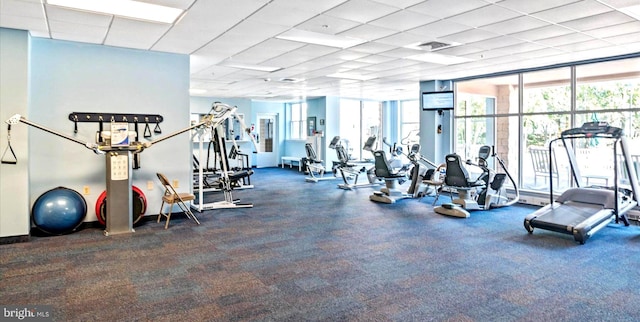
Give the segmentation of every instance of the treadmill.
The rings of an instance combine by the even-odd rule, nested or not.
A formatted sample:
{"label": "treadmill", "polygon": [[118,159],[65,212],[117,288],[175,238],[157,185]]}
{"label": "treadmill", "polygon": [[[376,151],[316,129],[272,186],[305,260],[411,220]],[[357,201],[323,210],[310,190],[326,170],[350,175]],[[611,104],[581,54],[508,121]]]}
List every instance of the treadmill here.
{"label": "treadmill", "polygon": [[[576,242],[584,244],[587,239],[615,219],[616,223],[622,221],[626,227],[630,224],[625,213],[637,205],[638,179],[630,157],[626,139],[622,129],[611,126],[605,122],[588,122],[579,127],[563,131],[560,136],[549,143],[549,159],[553,157],[552,149],[554,141],[561,140],[568,156],[572,176],[576,187],[568,189],[559,196],[557,200],[553,201],[553,180],[550,180],[550,204],[526,216],[524,220],[524,227],[530,234],[537,228],[573,235]],[[614,187],[579,187],[582,181],[573,151],[571,139],[587,139],[589,138],[600,138],[614,140],[613,149],[614,171]],[[624,160],[624,166],[630,178],[630,189],[618,187],[618,145]]]}

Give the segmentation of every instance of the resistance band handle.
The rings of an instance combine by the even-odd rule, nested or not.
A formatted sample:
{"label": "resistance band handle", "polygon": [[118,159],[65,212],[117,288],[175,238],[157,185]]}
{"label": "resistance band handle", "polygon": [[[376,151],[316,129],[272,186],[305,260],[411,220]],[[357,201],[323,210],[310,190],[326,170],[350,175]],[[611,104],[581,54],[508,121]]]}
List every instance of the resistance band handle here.
{"label": "resistance band handle", "polygon": [[[5,164],[17,164],[17,158],[13,149],[10,141],[11,137],[10,133],[11,129],[11,124],[8,124],[7,132],[8,132],[7,138],[8,144],[3,153],[0,163]],[[8,150],[9,151],[10,151],[13,158],[13,160],[5,160],[5,156]]]}
{"label": "resistance band handle", "polygon": [[146,124],[145,122],[145,127],[143,136],[146,138],[148,138],[152,136],[151,132],[148,121]]}

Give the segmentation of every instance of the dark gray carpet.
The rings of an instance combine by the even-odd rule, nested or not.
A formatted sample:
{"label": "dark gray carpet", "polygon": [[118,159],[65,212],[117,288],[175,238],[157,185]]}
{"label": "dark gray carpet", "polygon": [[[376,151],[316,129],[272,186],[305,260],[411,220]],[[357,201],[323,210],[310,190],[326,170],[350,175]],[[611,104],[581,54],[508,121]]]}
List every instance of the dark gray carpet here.
{"label": "dark gray carpet", "polygon": [[[257,169],[252,179],[255,189],[234,191],[234,197],[254,204],[255,208],[207,211],[197,215],[203,224],[198,226],[180,214],[173,218],[167,231],[153,220],[137,227],[135,234],[104,237],[100,229],[88,228],[69,235],[52,237],[34,237],[27,243],[0,245],[0,305],[53,305],[55,321],[470,321],[640,321],[640,227],[611,224],[582,245],[576,244],[571,236],[539,230],[530,235],[523,229],[522,219],[536,208],[521,206],[474,213],[467,220],[436,215],[431,208],[432,198],[402,200],[392,205],[374,203],[368,200],[373,188],[346,191],[337,189],[338,180],[309,183],[294,169]],[[160,205],[149,205],[149,216]]]}

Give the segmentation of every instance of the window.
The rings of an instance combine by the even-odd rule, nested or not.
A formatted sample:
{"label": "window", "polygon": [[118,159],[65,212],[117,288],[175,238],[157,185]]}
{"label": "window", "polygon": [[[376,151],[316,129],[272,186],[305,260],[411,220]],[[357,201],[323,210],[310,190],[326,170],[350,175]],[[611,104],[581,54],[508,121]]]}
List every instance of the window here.
{"label": "window", "polygon": [[[503,118],[501,122],[497,119],[497,115],[512,115],[518,113],[518,79],[517,75],[487,78],[457,83],[457,100],[455,124],[456,136],[455,145],[457,154],[472,160],[477,154],[482,145],[496,146],[504,146],[509,140],[509,133],[518,133],[519,127],[512,118]],[[504,149],[500,149],[504,153],[509,152]],[[508,159],[504,155],[502,159]]]}
{"label": "window", "polygon": [[378,139],[377,144],[381,144],[381,115],[382,111],[380,102],[374,101],[363,101],[348,99],[340,99],[340,133],[341,141],[351,159],[369,159],[373,157],[370,152],[363,152],[362,147],[368,138],[375,135]]}
{"label": "window", "polygon": [[[551,179],[555,192],[560,192],[573,186],[566,152],[561,144],[554,144],[549,157],[549,142],[559,137],[561,132],[567,129],[581,126],[584,122],[605,121],[624,130],[633,163],[640,163],[640,58],[631,58],[533,71],[503,76],[481,78],[455,82],[457,101],[455,113],[455,151],[466,158],[474,158],[479,146],[485,144],[495,146],[497,152],[507,163],[510,174],[516,178],[521,190],[548,192]],[[587,139],[573,142],[582,179],[581,185],[597,184],[613,185],[613,153],[610,140]],[[622,184],[628,183],[628,174],[621,169],[618,174]],[[635,168],[640,168],[640,164],[635,164]]]}
{"label": "window", "polygon": [[400,117],[401,121],[400,132],[400,139],[408,138],[410,136],[417,136],[419,132],[420,128],[420,113],[419,100],[410,100],[406,101],[400,101]]}
{"label": "window", "polygon": [[290,114],[289,129],[289,139],[298,140],[303,140],[307,138],[306,128],[307,112],[307,103],[293,103],[289,105]]}

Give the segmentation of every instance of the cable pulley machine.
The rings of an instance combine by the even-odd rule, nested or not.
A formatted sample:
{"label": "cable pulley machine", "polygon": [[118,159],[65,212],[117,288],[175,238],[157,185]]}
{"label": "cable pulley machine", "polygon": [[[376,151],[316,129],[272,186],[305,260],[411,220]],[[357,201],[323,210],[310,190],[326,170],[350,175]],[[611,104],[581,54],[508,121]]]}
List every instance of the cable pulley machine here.
{"label": "cable pulley machine", "polygon": [[[173,137],[198,128],[215,127],[234,115],[237,108],[224,104],[215,102],[209,113],[198,123],[149,142],[141,142],[129,139],[132,134],[128,129],[128,120],[136,117],[140,120],[144,120],[147,128],[149,121],[156,123],[154,133],[161,133],[159,124],[162,120],[162,116],[146,116],[123,114],[73,113],[68,117],[74,122],[74,133],[77,128],[77,122],[100,122],[100,132],[96,137],[96,143],[81,140],[30,121],[23,116],[17,114],[6,120],[9,132],[12,125],[23,123],[84,146],[95,153],[106,156],[106,179],[107,205],[106,228],[104,232],[105,236],[134,232],[133,226],[132,203],[132,155],[140,153],[147,148]],[[15,154],[10,144],[10,133],[8,137],[9,143],[2,157],[2,164],[18,164]],[[110,131],[102,131],[102,122],[108,122],[111,126]],[[7,150],[11,152],[13,159],[4,160]]]}

